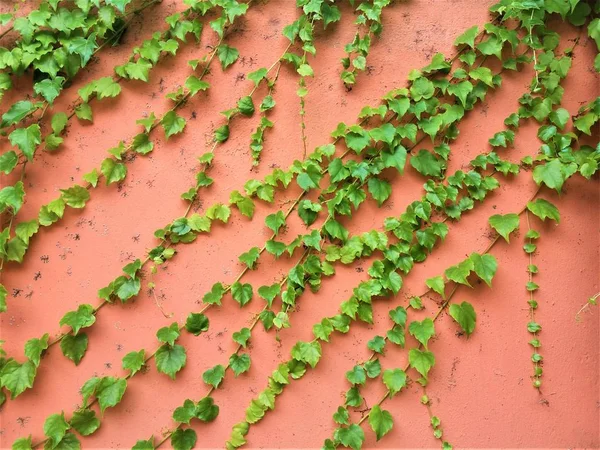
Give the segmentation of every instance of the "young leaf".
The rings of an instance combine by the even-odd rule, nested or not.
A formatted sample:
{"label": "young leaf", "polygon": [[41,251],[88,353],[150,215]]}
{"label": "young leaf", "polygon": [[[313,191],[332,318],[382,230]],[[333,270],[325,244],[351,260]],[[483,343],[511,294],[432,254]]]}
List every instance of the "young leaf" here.
{"label": "young leaf", "polygon": [[321,346],[318,341],[312,342],[308,342],[298,341],[294,346],[291,351],[292,357],[297,360],[309,364],[314,368],[318,362],[321,356]]}
{"label": "young leaf", "polygon": [[185,348],[178,344],[174,345],[164,344],[157,349],[155,357],[157,369],[159,372],[164,373],[174,380],[176,375],[185,365],[187,360]]}
{"label": "young leaf", "polygon": [[518,229],[519,225],[519,215],[512,213],[514,214],[498,215],[494,215],[489,218],[489,223],[491,227],[495,230],[509,243],[509,235],[513,232]]}
{"label": "young leaf", "polygon": [[204,382],[209,385],[213,386],[214,388],[218,388],[224,377],[225,373],[225,368],[221,365],[217,365],[212,368],[205,371],[202,376]]}
{"label": "young leaf", "polygon": [[393,427],[393,419],[391,415],[388,411],[382,410],[379,405],[374,405],[369,413],[369,423],[376,435],[376,440],[379,440],[389,432]]}
{"label": "young leaf", "polygon": [[410,323],[409,328],[409,333],[416,339],[426,348],[429,340],[435,334],[434,323],[430,318],[427,318],[422,321],[414,321]]}
{"label": "young leaf", "polygon": [[122,366],[124,370],[131,370],[131,376],[140,371],[145,364],[145,351],[143,349],[137,352],[133,351],[125,355],[122,360]]}
{"label": "young leaf", "polygon": [[240,304],[240,307],[242,307],[246,304],[252,299],[253,293],[252,285],[248,283],[243,284],[239,282],[235,282],[231,287],[232,296],[234,300]]}
{"label": "young leaf", "polygon": [[250,356],[244,353],[243,355],[232,354],[229,360],[229,364],[233,371],[236,377],[241,374],[249,370],[251,363]]}
{"label": "young leaf", "polygon": [[399,369],[389,369],[384,371],[383,376],[383,382],[390,392],[391,396],[395,395],[397,393],[406,386],[407,380],[406,374],[403,370]]}
{"label": "young leaf", "polygon": [[165,135],[167,139],[174,135],[181,133],[184,129],[186,125],[186,120],[177,114],[173,111],[170,111],[165,114],[161,120],[161,124],[165,132]]}
{"label": "young leaf", "polygon": [[432,352],[426,351],[422,351],[418,349],[411,349],[409,352],[409,362],[410,366],[419,372],[423,377],[427,377],[429,372],[435,363],[435,358]]}
{"label": "young leaf", "polygon": [[236,61],[239,57],[239,51],[236,49],[225,44],[221,44],[217,49],[217,55],[221,63],[222,69],[224,70]]}
{"label": "young leaf", "polygon": [[449,308],[449,313],[452,318],[459,324],[467,336],[471,335],[475,328],[476,319],[476,315],[475,311],[473,307],[470,303],[466,302],[462,302],[461,304],[451,304]]}

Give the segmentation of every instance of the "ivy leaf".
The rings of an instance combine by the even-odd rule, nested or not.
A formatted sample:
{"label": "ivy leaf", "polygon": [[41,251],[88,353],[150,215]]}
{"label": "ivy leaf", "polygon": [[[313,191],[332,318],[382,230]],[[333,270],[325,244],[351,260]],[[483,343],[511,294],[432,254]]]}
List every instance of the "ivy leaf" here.
{"label": "ivy leaf", "polygon": [[96,416],[95,411],[88,409],[80,410],[74,412],[73,416],[70,421],[70,426],[83,436],[87,436],[93,434],[100,426],[100,420]]}
{"label": "ivy leaf", "polygon": [[314,368],[318,362],[321,356],[322,352],[320,343],[318,341],[312,342],[308,342],[298,341],[291,350],[291,354],[294,359],[309,364]]}
{"label": "ivy leaf", "polygon": [[461,284],[468,286],[470,285],[467,279],[473,269],[473,262],[471,259],[467,259],[454,266],[452,266],[445,270],[445,275],[448,279]]}
{"label": "ivy leaf", "polygon": [[254,104],[252,98],[253,97],[247,96],[241,98],[238,102],[237,107],[242,115],[249,117],[250,115],[251,117],[255,110],[255,108]]}
{"label": "ivy leaf", "polygon": [[[0,285],[0,313],[6,312],[7,308],[6,297],[7,299],[8,292],[5,287],[1,284]],[[2,403],[1,401],[0,404]]]}
{"label": "ivy leaf", "polygon": [[51,448],[55,448],[65,436],[66,432],[70,427],[66,420],[65,421],[64,412],[59,413],[61,414],[53,414],[47,417],[45,421],[43,426],[44,434],[48,437],[51,444]]}
{"label": "ivy leaf", "polygon": [[434,324],[431,318],[427,318],[422,321],[414,321],[410,323],[409,328],[409,333],[414,337],[426,348],[429,340],[435,333]]}
{"label": "ivy leaf", "polygon": [[494,215],[489,218],[489,223],[491,227],[495,230],[509,243],[509,235],[513,232],[518,229],[519,225],[519,215],[512,213],[511,214],[501,215]]}
{"label": "ivy leaf", "polygon": [[137,352],[133,351],[125,355],[122,360],[122,366],[124,370],[131,370],[130,376],[132,376],[139,371],[140,371],[145,364],[145,351],[143,349]]}
{"label": "ivy leaf", "polygon": [[214,388],[218,388],[224,377],[225,373],[225,367],[221,365],[217,365],[209,369],[204,372],[202,377],[204,382],[209,385],[213,386]]}
{"label": "ivy leaf", "polygon": [[73,334],[77,335],[81,328],[84,328],[92,326],[96,320],[94,307],[88,304],[81,304],[76,311],[67,312],[62,318],[59,323],[61,326],[66,325],[72,328]]}
{"label": "ivy leaf", "polygon": [[360,426],[356,424],[352,424],[347,428],[341,428],[337,429],[335,433],[335,437],[340,443],[346,447],[350,447],[354,450],[360,450],[365,439],[364,432]]}
{"label": "ivy leaf", "polygon": [[96,33],[91,33],[87,39],[83,37],[79,36],[71,39],[66,46],[69,53],[76,54],[80,56],[81,60],[81,65],[82,67],[86,66],[97,47],[96,40]]}
{"label": "ivy leaf", "polygon": [[369,413],[369,423],[374,432],[375,432],[377,441],[387,434],[393,427],[393,419],[391,415],[388,411],[382,410],[379,405],[374,405]]}
{"label": "ivy leaf", "polygon": [[132,450],[153,450],[155,449],[154,442],[154,436],[153,436],[148,440],[138,440],[134,446],[133,445]]}
{"label": "ivy leaf", "polygon": [[210,422],[214,420],[218,416],[219,412],[219,406],[214,404],[214,400],[210,397],[206,397],[197,402],[195,414],[198,419],[204,422]]}
{"label": "ivy leaf", "polygon": [[368,183],[368,187],[369,191],[378,204],[380,206],[388,199],[392,192],[392,188],[389,182],[374,177],[369,179]]}
{"label": "ivy leaf", "polygon": [[570,117],[569,113],[566,109],[562,108],[557,108],[559,109],[554,110],[549,114],[549,118],[551,122],[555,125],[561,130],[563,130],[567,123]]}
{"label": "ivy leaf", "polygon": [[221,44],[217,49],[217,55],[221,63],[222,69],[224,70],[236,61],[239,57],[239,51],[236,49],[225,44]]}
{"label": "ivy leaf", "polygon": [[212,287],[210,292],[204,295],[203,302],[207,304],[212,304],[221,305],[221,300],[225,292],[225,289],[221,283],[215,283]]}
{"label": "ivy leaf", "polygon": [[169,111],[163,116],[161,120],[161,124],[165,132],[166,139],[168,139],[172,136],[182,132],[186,125],[186,120],[177,114],[173,111]]}
{"label": "ivy leaf", "polygon": [[490,69],[486,67],[479,67],[474,69],[469,72],[469,76],[475,80],[481,81],[485,84],[490,87],[494,87],[493,80],[493,75]]}
{"label": "ivy leaf", "polygon": [[258,288],[258,292],[259,296],[263,298],[267,303],[270,308],[274,300],[280,292],[281,288],[279,283],[274,284],[269,286],[262,286]]}
{"label": "ivy leaf", "polygon": [[16,166],[18,162],[18,158],[17,153],[11,150],[4,153],[0,156],[0,172],[3,172],[5,174],[9,174]]}
{"label": "ivy leaf", "polygon": [[84,208],[86,203],[90,197],[88,190],[81,186],[77,185],[67,189],[61,189],[61,197],[64,202],[69,206],[77,209]]}
{"label": "ivy leaf", "polygon": [[81,450],[81,444],[78,438],[72,433],[66,433],[60,442],[53,450]]}
{"label": "ivy leaf", "polygon": [[190,420],[195,417],[196,405],[192,400],[186,399],[184,402],[183,406],[178,407],[174,410],[173,415],[173,419],[175,422],[189,424]]}
{"label": "ivy leaf", "polygon": [[19,128],[13,131],[9,136],[10,144],[17,146],[30,162],[33,159],[36,148],[41,142],[41,131],[39,125],[33,124],[26,128]]}
{"label": "ivy leaf", "polygon": [[252,285],[248,283],[243,284],[239,282],[235,282],[231,287],[232,296],[234,300],[240,304],[240,307],[242,307],[248,303],[252,299],[253,293]]}
{"label": "ivy leaf", "polygon": [[232,336],[233,341],[245,348],[247,345],[247,343],[251,336],[251,331],[249,328],[245,327],[246,328],[242,328],[239,332],[234,332]]}
{"label": "ivy leaf", "polygon": [[434,354],[428,351],[423,351],[416,349],[411,349],[409,352],[409,362],[410,366],[419,372],[423,377],[427,377],[429,372],[435,363],[435,358]]}
{"label": "ivy leaf", "polygon": [[12,450],[31,450],[33,449],[31,436],[30,436],[26,438],[20,438],[14,441],[12,445]]}
{"label": "ivy leaf", "polygon": [[25,195],[24,186],[22,181],[18,181],[14,186],[7,186],[0,190],[0,211],[4,211],[7,207],[11,207],[13,210],[14,215],[19,211],[22,206],[24,199]]}
{"label": "ivy leaf", "polygon": [[208,331],[209,327],[209,320],[207,316],[203,314],[199,313],[191,313],[187,316],[185,327],[187,331],[197,336],[204,332]]}
{"label": "ivy leaf", "polygon": [[2,119],[0,123],[0,128],[4,128],[18,123],[30,114],[38,109],[38,105],[33,104],[29,101],[18,101],[11,106],[7,112],[2,115]]}
{"label": "ivy leaf", "polygon": [[187,87],[193,97],[196,93],[200,91],[204,91],[210,87],[209,83],[196,77],[192,75],[187,78],[185,82],[185,86]]}
{"label": "ivy leaf", "polygon": [[425,284],[431,289],[435,292],[439,294],[445,299],[445,285],[444,280],[442,276],[435,276],[437,277],[433,277],[426,280]]}
{"label": "ivy leaf", "polygon": [[472,48],[476,47],[475,46],[474,41],[479,32],[477,26],[472,26],[474,27],[470,28],[456,38],[454,44],[456,46],[463,44],[465,44]]}
{"label": "ivy leaf", "polygon": [[48,342],[49,336],[47,332],[40,338],[33,338],[27,341],[24,348],[24,352],[26,357],[38,367],[40,362],[41,355],[48,347]]}
{"label": "ivy leaf", "polygon": [[547,218],[551,219],[558,223],[560,222],[560,215],[559,211],[556,206],[546,200],[542,199],[537,199],[527,204],[527,209],[532,213],[543,221]]}
{"label": "ivy leaf", "polygon": [[434,84],[429,80],[425,77],[418,77],[412,84],[410,91],[413,101],[417,102],[423,99],[428,99],[432,97],[434,93],[435,89]]}
{"label": "ivy leaf", "polygon": [[241,374],[249,370],[251,364],[251,360],[249,354],[236,355],[238,354],[232,354],[229,360],[229,364],[233,371],[236,377]]}
{"label": "ivy leaf", "polygon": [[173,322],[169,327],[163,327],[158,330],[156,334],[157,338],[160,342],[170,344],[168,345],[173,346],[180,335],[179,326],[177,322]]}
{"label": "ivy leaf", "polygon": [[2,386],[6,388],[11,394],[11,399],[13,399],[19,395],[27,389],[32,388],[37,369],[33,361],[27,361],[22,364],[12,359],[5,364],[0,373],[0,379]]}
{"label": "ivy leaf", "polygon": [[284,213],[281,210],[276,213],[268,215],[265,219],[265,223],[267,227],[271,229],[275,235],[277,235],[281,227],[286,224]]}
{"label": "ivy leaf", "polygon": [[45,79],[34,84],[34,89],[35,93],[42,96],[49,104],[53,104],[53,102],[59,95],[62,89],[62,84],[65,80],[64,77],[57,77],[54,79]]}
{"label": "ivy leaf", "polygon": [[37,219],[35,219],[26,222],[22,222],[16,225],[15,230],[15,235],[25,243],[28,244],[30,239],[34,234],[38,232],[39,228],[39,223]]}
{"label": "ivy leaf", "polygon": [[174,450],[190,450],[194,448],[196,444],[197,440],[197,436],[196,432],[192,429],[185,429],[178,428],[171,436],[171,444]]}
{"label": "ivy leaf", "polygon": [[353,385],[363,385],[366,381],[366,373],[364,368],[360,365],[355,365],[350,371],[346,372],[346,379]]}
{"label": "ivy leaf", "polygon": [[407,382],[406,374],[403,370],[399,369],[389,369],[384,371],[383,376],[383,382],[390,392],[391,396],[393,396],[406,386]]}
{"label": "ivy leaf", "polygon": [[410,162],[411,166],[421,174],[427,176],[440,177],[442,173],[443,163],[434,155],[430,152],[424,149],[421,149],[418,154],[411,157]]}
{"label": "ivy leaf", "polygon": [[207,209],[206,215],[209,219],[213,220],[217,219],[224,223],[228,222],[231,212],[230,208],[228,206],[221,204],[216,204]]}
{"label": "ivy leaf", "polygon": [[470,303],[466,302],[462,302],[461,304],[451,304],[449,308],[449,313],[452,318],[459,324],[465,333],[469,336],[471,335],[475,328],[476,319],[476,315],[475,311],[473,307]]}
{"label": "ivy leaf", "polygon": [[164,344],[157,349],[155,357],[157,369],[159,372],[164,373],[172,379],[175,379],[175,375],[185,366],[187,358],[185,348],[177,344],[172,346],[168,344]]}
{"label": "ivy leaf", "polygon": [[562,187],[567,177],[563,163],[558,159],[554,159],[548,163],[535,167],[533,173],[533,179],[539,186],[543,183],[548,187],[555,190],[560,193]]}
{"label": "ivy leaf", "polygon": [[323,175],[322,174],[318,166],[314,164],[310,164],[304,171],[298,174],[297,179],[298,184],[303,190],[307,191],[311,189],[315,189],[319,187],[319,183]]}
{"label": "ivy leaf", "polygon": [[473,263],[473,269],[479,278],[480,278],[491,288],[491,282],[497,270],[498,266],[497,260],[493,255],[487,254],[482,255],[477,253],[472,253],[469,257]]}
{"label": "ivy leaf", "polygon": [[73,361],[77,366],[85,354],[88,344],[88,336],[84,333],[76,335],[66,335],[60,342],[60,346],[62,351],[65,356]]}

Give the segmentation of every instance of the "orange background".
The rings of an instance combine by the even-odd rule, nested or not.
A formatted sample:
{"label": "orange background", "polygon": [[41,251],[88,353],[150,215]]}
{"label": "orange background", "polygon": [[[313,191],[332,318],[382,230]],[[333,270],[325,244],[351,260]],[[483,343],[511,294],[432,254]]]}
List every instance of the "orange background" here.
{"label": "orange background", "polygon": [[[532,388],[526,284],[528,259],[522,249],[524,231],[492,249],[500,265],[491,289],[479,284],[472,290],[460,287],[455,300],[472,302],[478,314],[477,329],[469,339],[456,336],[457,326],[446,314],[436,325],[437,337],[430,347],[437,357],[428,389],[434,414],[441,418],[445,439],[457,447],[599,447],[599,313],[594,307],[576,323],[576,311],[599,289],[598,176],[591,183],[576,175],[567,184],[562,197],[545,189],[542,194],[561,209],[561,224],[532,222],[542,235],[534,261],[540,268],[537,320],[542,326],[543,384],[540,394]],[[130,162],[124,184],[98,187],[84,211],[69,210],[59,223],[37,234],[22,266],[9,264],[2,279],[10,293],[8,311],[0,317],[1,335],[8,353],[22,359],[23,342],[46,332],[57,333],[60,318],[81,303],[96,303],[96,292],[119,274],[122,266],[156,244],[152,232],[183,214],[186,206],[178,196],[193,185],[198,157],[210,148],[213,129],[224,123],[218,112],[230,108],[253,88],[246,73],[273,64],[287,44],[280,31],[298,15],[293,0],[273,0],[252,7],[227,40],[243,57],[224,73],[215,64],[209,77],[210,90],[193,98],[179,113],[189,121],[183,134],[167,142],[158,137],[153,153]],[[263,218],[299,195],[297,186],[276,197],[275,206],[260,205],[252,222],[235,211],[229,226],[213,225],[213,231],[190,245],[179,245],[178,254],[153,277],[163,310],[173,317],[167,320],[145,290],[132,304],[105,307],[91,331],[88,353],[77,368],[54,347],[42,361],[34,388],[0,409],[0,447],[7,448],[17,438],[32,434],[36,443],[41,437],[45,417],[64,410],[68,417],[81,400],[78,390],[90,376],[122,375],[121,358],[130,351],[156,348],[156,330],[200,308],[201,298],[217,280],[230,284],[242,268],[236,256],[270,237]],[[452,57],[454,38],[471,26],[485,24],[492,1],[414,0],[395,3],[383,11],[383,37],[375,41],[368,59],[369,74],[361,73],[353,90],[347,92],[339,78],[344,45],[352,40],[355,30],[349,5],[342,6],[342,21],[325,32],[318,30],[316,41],[315,78],[308,81],[306,125],[310,149],[330,141],[329,134],[340,121],[353,124],[362,106],[375,104],[389,89],[405,86],[409,70],[425,66],[436,51]],[[415,267],[397,298],[374,304],[376,325],[354,324],[347,336],[335,335],[316,369],[286,388],[277,405],[248,435],[249,447],[318,448],[335,428],[331,416],[343,401],[346,371],[369,355],[365,342],[389,328],[388,310],[424,290],[424,281],[474,251],[483,251],[490,239],[489,215],[519,211],[537,188],[526,171],[507,183],[450,229],[446,242],[424,263]],[[54,154],[39,152],[26,174],[27,201],[19,215],[23,221],[35,218],[40,207],[107,157],[106,150],[138,133],[135,121],[145,112],[164,112],[171,106],[163,96],[180,86],[191,72],[185,61],[203,56],[216,38],[207,26],[200,44],[188,43],[175,58],[166,57],[151,74],[150,82],[124,81],[121,96],[94,103],[94,125],[71,122],[64,145]],[[82,441],[83,448],[126,448],[172,427],[171,412],[187,398],[198,400],[208,391],[200,376],[208,367],[225,363],[235,347],[230,334],[249,324],[263,305],[256,299],[242,310],[227,295],[221,308],[209,310],[210,332],[197,337],[184,333],[180,341],[188,351],[188,364],[174,381],[152,369],[131,379],[121,405],[106,411],[100,430]],[[199,436],[197,447],[222,447],[233,425],[243,419],[246,406],[266,384],[266,379],[298,339],[311,339],[312,324],[335,312],[359,282],[367,277],[368,261],[359,261],[325,280],[319,294],[305,293],[291,317],[292,327],[279,332],[280,343],[258,326],[252,336],[250,371],[236,379],[230,372],[213,397],[222,410],[215,423],[193,425]],[[285,168],[302,155],[296,73],[284,65],[277,85],[275,109],[269,114],[276,127],[267,131],[262,163],[252,170],[249,141],[258,119],[234,118],[229,141],[217,149],[211,176],[216,182],[203,192],[199,211],[217,201],[227,202],[230,190],[240,189],[248,178],[261,178],[275,167]],[[452,146],[449,173],[466,166],[471,158],[488,149],[487,139],[504,128],[503,119],[518,108],[517,100],[527,89],[534,72],[506,73],[500,91],[493,92],[460,123],[460,136]],[[164,27],[163,18],[183,5],[167,1],[144,12],[130,27],[120,47],[103,49],[57,102],[56,110],[65,110],[76,97],[77,88],[97,77],[110,75],[137,43]],[[426,409],[419,402],[422,390],[416,384],[384,405],[394,415],[395,427],[379,444],[369,429],[364,447],[436,447]],[[383,218],[401,213],[408,204],[421,196],[424,179],[408,166],[405,175],[393,177],[393,194],[380,210],[370,198],[347,225],[352,233],[382,228]],[[572,113],[599,94],[598,74],[592,69],[596,45],[583,34],[566,81],[563,105]],[[280,280],[294,261],[263,255],[258,270],[244,278],[256,287]],[[501,154],[515,162],[539,149],[535,124],[528,123],[519,130],[514,146]],[[389,347],[382,368],[404,367],[406,352]],[[380,381],[368,385],[367,404],[372,405],[384,391]],[[305,228],[293,213],[285,239],[290,240]],[[579,31],[556,22],[564,47]],[[12,93],[30,92],[30,84],[23,78]],[[438,308],[426,298],[427,315]],[[17,96],[2,101],[2,112]],[[2,139],[2,152],[10,145]]]}

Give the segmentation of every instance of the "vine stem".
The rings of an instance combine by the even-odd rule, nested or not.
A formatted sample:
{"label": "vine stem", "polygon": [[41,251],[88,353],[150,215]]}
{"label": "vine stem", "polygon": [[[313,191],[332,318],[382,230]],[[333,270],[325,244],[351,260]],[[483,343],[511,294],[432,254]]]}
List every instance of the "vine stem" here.
{"label": "vine stem", "polygon": [[[443,311],[444,311],[455,294],[460,284],[454,282],[454,288],[439,308],[433,318],[434,323],[441,315]],[[541,190],[541,186],[539,186],[529,200],[517,214],[519,216],[527,211],[527,204],[535,199]],[[500,236],[498,233],[481,254],[485,254],[489,253],[499,240]],[[388,389],[385,394],[375,405],[380,406],[386,399],[390,398],[390,392]],[[361,425],[369,416],[372,406],[369,410],[369,414],[365,414],[359,421],[357,425]],[[403,370],[406,372],[411,366],[407,363]],[[429,288],[424,295],[432,291]],[[423,347],[421,343],[418,347],[419,349]]]}

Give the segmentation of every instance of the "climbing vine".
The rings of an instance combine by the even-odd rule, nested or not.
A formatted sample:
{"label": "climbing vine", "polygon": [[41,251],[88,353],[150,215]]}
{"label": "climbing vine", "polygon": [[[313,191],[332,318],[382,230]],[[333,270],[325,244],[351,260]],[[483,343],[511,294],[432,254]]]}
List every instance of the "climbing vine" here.
{"label": "climbing vine", "polygon": [[[324,316],[311,327],[313,339],[296,341],[243,412],[227,410],[228,418],[238,418],[225,445],[228,449],[246,446],[251,430],[270,413],[277,414],[276,400],[317,365],[337,335],[376,321],[375,307],[386,297],[390,326],[367,340],[368,357],[346,368],[343,403],[334,410],[324,449],[363,447],[370,429],[379,442],[399,423],[387,405],[417,384],[433,436],[444,450],[452,447],[451,423],[442,422],[428,394],[431,373],[444,355],[434,352],[442,317],[449,316],[456,333],[466,341],[483,326],[478,319],[480,303],[460,300],[461,291],[494,289],[500,267],[494,248],[515,245],[519,231],[524,255],[525,291],[528,312],[521,317],[532,351],[532,391],[541,393],[544,355],[538,309],[547,307],[538,278],[545,268],[536,243],[544,237],[544,222],[560,226],[561,214],[551,198],[553,192],[569,197],[564,187],[573,176],[596,182],[600,152],[596,133],[600,116],[600,97],[590,99],[575,112],[562,107],[566,80],[584,39],[600,48],[600,7],[592,2],[573,0],[502,0],[490,8],[490,21],[469,28],[455,38],[453,54],[434,53],[425,67],[412,70],[375,104],[363,106],[354,124],[339,123],[327,141],[310,151],[306,118],[310,86],[318,81],[318,49],[329,45],[328,36],[350,14],[354,14],[355,35],[345,46],[338,80],[350,95],[360,72],[369,71],[368,58],[375,42],[383,48],[389,26],[382,26],[388,9],[404,7],[388,0],[351,0],[347,6],[335,0],[296,0],[296,20],[281,26],[282,51],[275,59],[243,74],[244,88],[226,110],[202,115],[220,121],[211,131],[208,149],[195,149],[194,184],[170,201],[182,204],[179,212],[156,230],[143,255],[132,256],[107,285],[98,287],[96,301],[79,300],[75,309],[64,312],[55,329],[45,330],[24,342],[22,354],[9,354],[0,347],[0,405],[18,403],[22,394],[42,388],[37,376],[51,369],[50,354],[57,351],[78,367],[99,337],[90,333],[103,311],[134,302],[147,288],[154,298],[161,267],[177,268],[182,244],[203,247],[216,227],[226,236],[235,216],[245,224],[264,212],[265,239],[261,245],[241,249],[236,258],[239,270],[217,279],[202,279],[201,305],[179,320],[163,313],[167,321],[155,329],[155,343],[127,352],[108,375],[93,374],[80,388],[81,401],[71,411],[59,410],[45,418],[42,429],[12,442],[12,449],[77,449],[103,425],[105,410],[118,407],[133,384],[144,387],[144,373],[152,369],[173,382],[191,361],[182,335],[210,336],[217,311],[231,304],[253,313],[250,322],[230,334],[234,349],[196,375],[203,383],[190,388],[161,433],[132,437],[132,449],[154,449],[166,445],[182,450],[204,445],[197,426],[215,421],[226,409],[214,395],[218,389],[260,364],[252,346],[259,332],[279,340],[288,328],[303,326],[295,316],[307,292],[318,293],[325,282],[335,283],[336,272],[345,266],[370,263],[364,278],[339,305],[337,314]],[[192,101],[200,102],[214,92],[213,81],[230,73],[245,58],[230,40],[236,25],[251,26],[252,13],[268,6],[252,0],[185,0],[182,7],[165,18],[166,27],[134,45],[129,57],[112,68],[113,74],[86,82],[73,93],[71,87],[109,46],[122,45],[131,21],[162,7],[159,0],[44,0],[31,12],[0,13],[0,39],[14,38],[0,50],[0,98],[17,95],[13,87],[19,78],[31,80],[32,93],[2,107],[0,130],[8,148],[0,154],[3,185],[0,191],[0,310],[5,318],[11,307],[5,272],[25,263],[30,247],[45,238],[41,230],[60,225],[68,209],[83,211],[97,188],[120,184],[135,172],[132,156],[152,156],[157,139],[168,141],[193,127],[180,110]],[[109,149],[99,166],[85,169],[81,181],[61,189],[59,197],[43,205],[34,219],[25,220],[19,212],[35,188],[27,185],[27,167],[62,150],[72,118],[94,127],[94,102],[119,98],[129,83],[149,83],[160,61],[177,59],[188,45],[196,48],[187,64],[191,70],[164,99],[169,107],[144,113],[135,123],[138,129]],[[407,276],[456,234],[459,223],[516,178],[528,177],[538,186],[530,200],[488,217],[489,243],[457,257],[438,275],[425,279],[423,293],[405,295],[405,304],[397,304]],[[476,109],[498,97],[513,72],[532,72],[532,78],[502,128],[476,144],[483,148],[471,161],[451,173],[461,128]],[[221,162],[219,152],[237,136],[237,119],[252,121],[252,132],[245,138],[249,169],[267,174],[227,186],[212,174]],[[287,167],[258,167],[267,148],[283,146],[266,137],[277,132],[274,113],[283,109],[297,116],[302,157]],[[371,206],[384,210],[409,176],[421,179],[421,194],[368,231],[353,232],[352,219]],[[538,148],[531,147],[519,161],[511,153],[524,127],[535,123]],[[254,282],[267,256],[288,269],[275,279]],[[277,101],[284,77],[291,75],[299,110]],[[579,37],[566,43],[553,24],[560,21],[579,30]],[[229,191],[223,200],[206,204],[202,196],[215,188]],[[382,383],[384,395],[368,406],[369,388]],[[598,302],[595,293],[583,307],[578,300],[575,317]],[[57,98],[71,94],[76,99],[62,112]],[[387,359],[392,345],[405,356],[401,363]],[[594,69],[600,72],[599,56],[595,56]],[[298,233],[291,225],[294,221],[303,225]]]}

